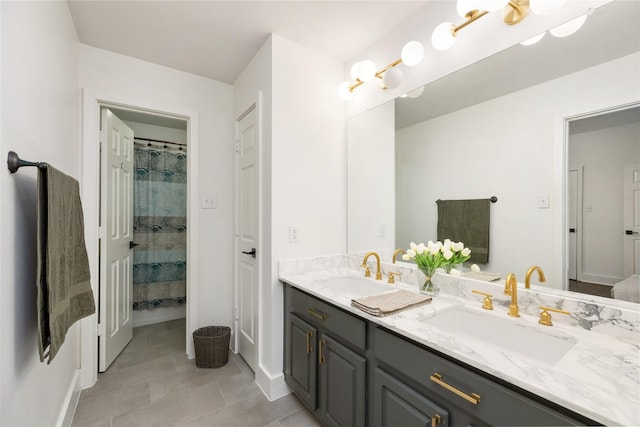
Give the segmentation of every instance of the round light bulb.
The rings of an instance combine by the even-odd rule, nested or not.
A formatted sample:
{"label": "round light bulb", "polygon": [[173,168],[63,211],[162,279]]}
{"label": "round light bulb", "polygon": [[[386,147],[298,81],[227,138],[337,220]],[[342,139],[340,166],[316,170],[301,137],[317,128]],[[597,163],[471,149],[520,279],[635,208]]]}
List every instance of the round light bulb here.
{"label": "round light bulb", "polygon": [[500,10],[506,6],[509,2],[509,0],[481,0],[480,3],[480,8],[483,10],[490,12],[494,12]]}
{"label": "round light bulb", "polygon": [[530,10],[534,13],[538,15],[548,15],[553,13],[563,6],[566,0],[530,0],[529,2]]}
{"label": "round light bulb", "polygon": [[386,71],[383,75],[382,81],[385,87],[389,89],[393,89],[399,86],[403,79],[403,74],[401,70],[395,67]]}
{"label": "round light bulb", "polygon": [[542,39],[545,36],[546,32],[544,32],[542,33],[537,35],[520,43],[522,45],[527,46],[532,45],[536,43]]}
{"label": "round light bulb", "polygon": [[587,16],[586,14],[565,23],[548,31],[556,37],[566,37],[574,33],[579,30],[586,20]]}
{"label": "round light bulb", "polygon": [[360,62],[357,62],[353,64],[350,70],[350,75],[352,80],[356,80],[358,77],[358,72],[360,64]]}
{"label": "round light bulb", "polygon": [[436,27],[433,32],[431,41],[434,48],[439,51],[444,51],[449,49],[455,43],[456,39],[452,31],[454,27],[452,23],[448,22],[444,22]]}
{"label": "round light bulb", "polygon": [[340,98],[341,99],[345,101],[352,99],[354,93],[349,90],[350,82],[344,82],[342,83],[341,83],[338,89],[338,94]]}
{"label": "round light bulb", "polygon": [[414,66],[420,63],[424,56],[424,47],[420,42],[416,41],[410,41],[403,46],[401,53],[401,58],[403,63],[408,66]]}
{"label": "round light bulb", "polygon": [[374,63],[370,60],[365,60],[360,62],[357,71],[357,78],[363,82],[367,82],[372,80],[375,76],[376,72],[376,68]]}

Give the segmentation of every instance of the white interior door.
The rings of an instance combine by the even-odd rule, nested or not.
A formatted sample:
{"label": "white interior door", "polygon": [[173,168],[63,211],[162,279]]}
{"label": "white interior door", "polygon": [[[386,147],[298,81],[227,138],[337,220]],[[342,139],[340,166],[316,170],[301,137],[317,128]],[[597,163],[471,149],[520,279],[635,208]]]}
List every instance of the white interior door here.
{"label": "white interior door", "polygon": [[258,265],[257,261],[258,233],[258,135],[255,105],[251,110],[244,114],[237,123],[237,143],[238,167],[237,171],[238,195],[237,230],[237,247],[241,253],[238,254],[237,270],[238,322],[237,326],[238,342],[238,351],[254,372],[257,361],[258,314]]}
{"label": "white interior door", "polygon": [[571,280],[577,280],[577,236],[576,232],[577,226],[578,196],[578,170],[569,170],[569,215],[568,219],[569,235],[569,261],[568,278]]}
{"label": "white interior door", "polygon": [[624,165],[624,189],[624,224],[625,228],[624,251],[624,272],[626,278],[633,274],[640,274],[640,164]]}
{"label": "white interior door", "polygon": [[132,287],[133,251],[130,247],[133,237],[133,175],[133,144],[134,132],[106,108],[101,108],[101,190],[100,245],[101,249],[100,264],[99,371],[104,372],[132,338]]}

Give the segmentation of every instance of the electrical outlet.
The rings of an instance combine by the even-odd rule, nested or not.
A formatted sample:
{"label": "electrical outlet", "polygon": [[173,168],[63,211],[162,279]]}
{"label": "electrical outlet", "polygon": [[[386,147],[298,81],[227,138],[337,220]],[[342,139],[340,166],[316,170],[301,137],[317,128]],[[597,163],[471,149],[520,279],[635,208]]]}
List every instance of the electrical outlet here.
{"label": "electrical outlet", "polygon": [[294,225],[290,225],[289,228],[289,243],[299,243],[299,230],[298,226]]}

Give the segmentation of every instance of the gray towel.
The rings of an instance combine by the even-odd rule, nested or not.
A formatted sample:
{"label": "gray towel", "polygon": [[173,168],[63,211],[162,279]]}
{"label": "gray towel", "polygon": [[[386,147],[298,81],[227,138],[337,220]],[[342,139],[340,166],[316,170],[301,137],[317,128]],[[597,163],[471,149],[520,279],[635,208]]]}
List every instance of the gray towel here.
{"label": "gray towel", "polygon": [[489,262],[489,237],[490,215],[490,199],[476,199],[472,200],[437,200],[438,208],[437,240],[443,241],[447,238],[455,242],[463,242],[471,251],[471,255],[470,262],[480,263],[485,264]]}
{"label": "gray towel", "polygon": [[[41,361],[51,362],[64,342],[67,330],[78,320],[95,312],[95,305],[90,282],[90,273],[84,237],[83,213],[80,198],[78,181],[49,166],[45,168],[39,168],[38,177],[37,284],[38,324],[38,346]],[[48,345],[49,352],[45,353]]]}

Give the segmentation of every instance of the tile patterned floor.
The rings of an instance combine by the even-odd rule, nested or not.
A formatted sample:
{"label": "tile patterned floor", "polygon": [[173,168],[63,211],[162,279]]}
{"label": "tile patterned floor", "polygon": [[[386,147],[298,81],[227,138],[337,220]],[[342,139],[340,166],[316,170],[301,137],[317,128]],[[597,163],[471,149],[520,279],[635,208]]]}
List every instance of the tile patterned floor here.
{"label": "tile patterned floor", "polygon": [[239,356],[230,353],[228,365],[215,369],[200,369],[195,366],[195,360],[188,360],[184,354],[185,324],[183,319],[133,329],[134,338],[107,371],[99,375],[95,386],[82,392],[72,426],[78,427],[155,426],[210,427],[215,426],[228,427],[317,427],[321,425],[313,415],[291,394],[270,403],[254,382],[254,374]]}
{"label": "tile patterned floor", "polygon": [[612,286],[608,285],[602,285],[576,281],[574,280],[569,280],[569,290],[575,292],[584,293],[586,294],[599,296],[603,297],[612,298],[611,293]]}

